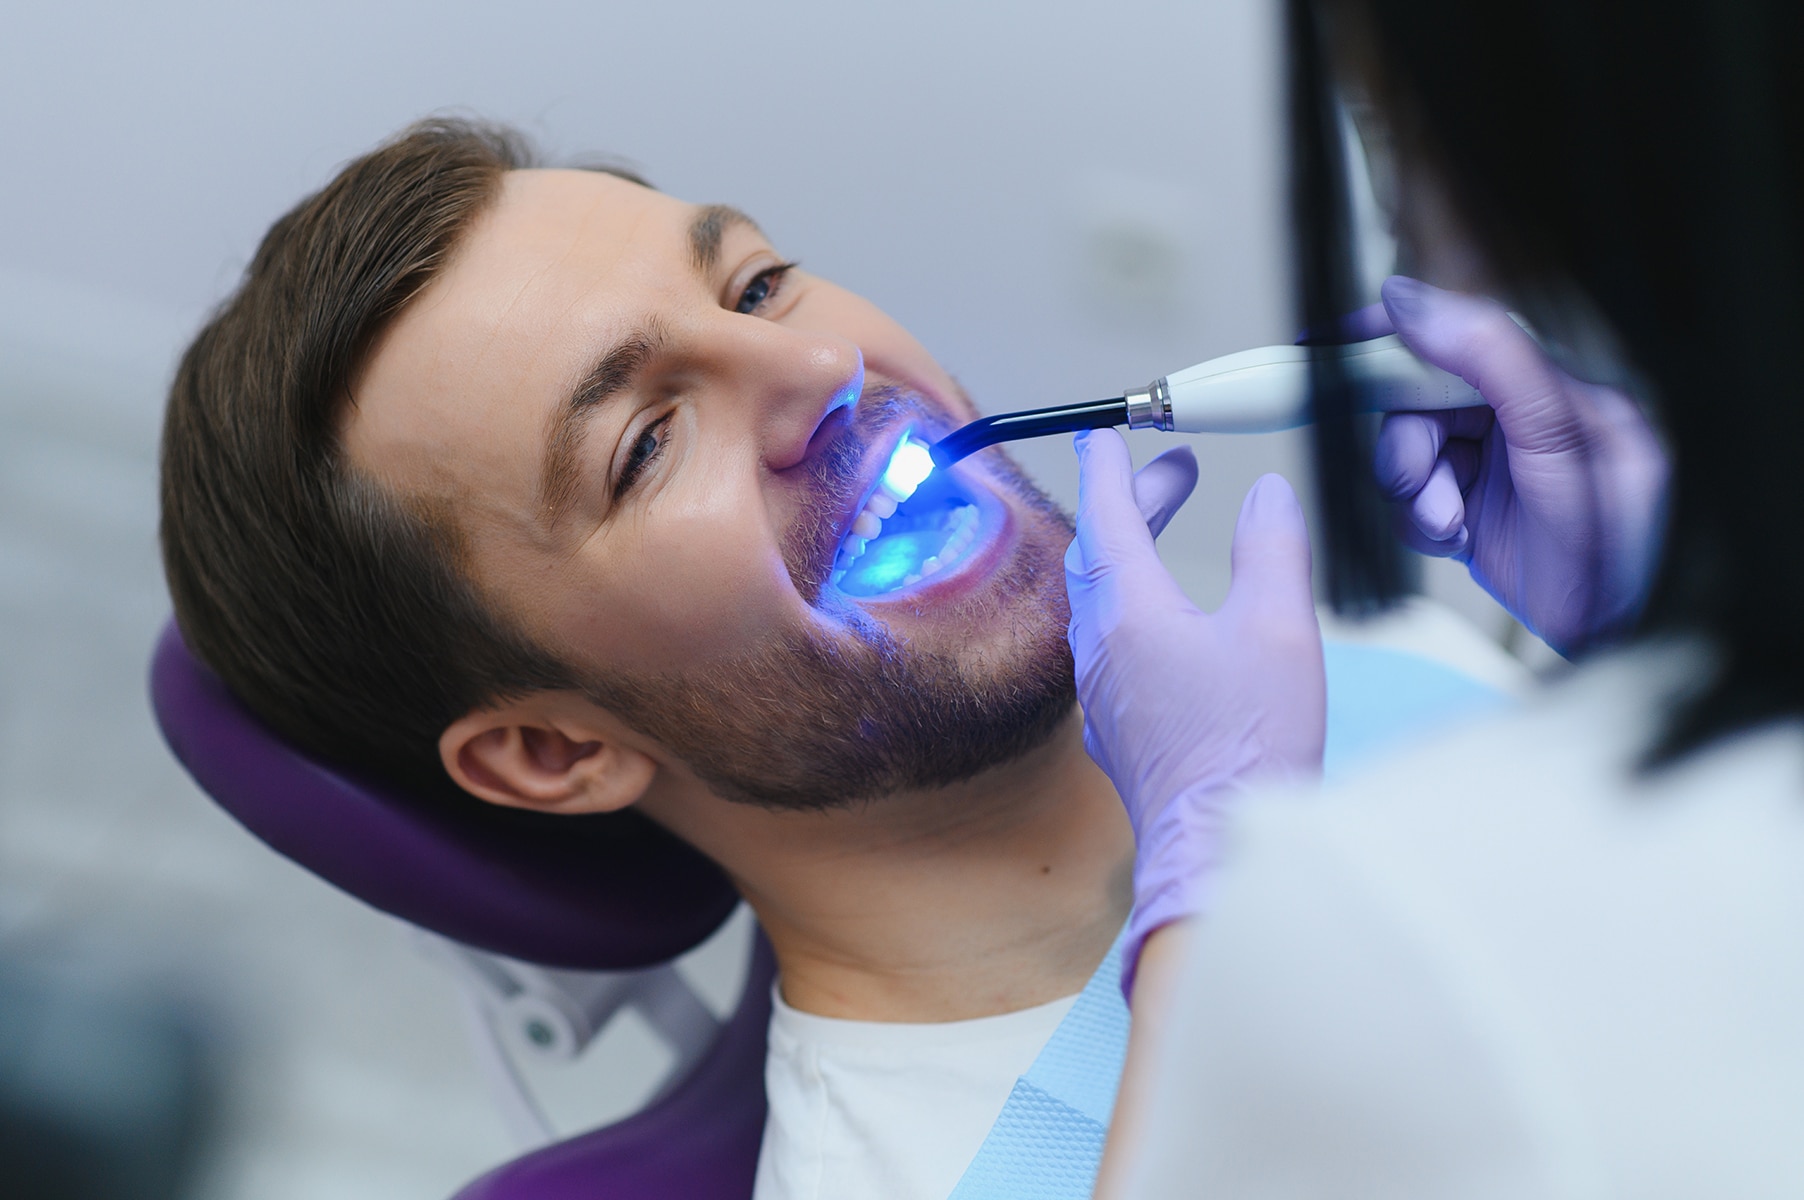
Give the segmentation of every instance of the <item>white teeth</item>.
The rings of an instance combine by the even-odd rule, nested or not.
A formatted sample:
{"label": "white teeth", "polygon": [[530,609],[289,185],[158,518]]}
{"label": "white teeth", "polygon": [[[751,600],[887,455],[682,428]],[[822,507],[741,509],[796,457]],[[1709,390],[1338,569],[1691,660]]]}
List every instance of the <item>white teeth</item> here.
{"label": "white teeth", "polygon": [[890,484],[885,480],[880,482],[877,493],[898,504],[907,497],[891,488]]}
{"label": "white teeth", "polygon": [[[832,582],[838,584],[866,549],[868,542],[882,533],[882,523],[897,512],[898,504],[893,495],[881,490],[872,496],[855,520],[835,560]],[[927,558],[897,586],[908,587],[945,570],[961,559],[976,538],[980,513],[975,505],[962,505],[951,517],[950,530],[937,554]]]}
{"label": "white teeth", "polygon": [[872,495],[855,519],[836,559],[836,565],[843,571],[864,551],[867,542],[880,534],[883,521],[894,515],[898,506],[898,500],[882,489]]}
{"label": "white teeth", "polygon": [[974,506],[966,506],[959,514],[953,532],[937,556],[941,563],[953,560],[961,556],[974,540],[976,535],[977,513]]}

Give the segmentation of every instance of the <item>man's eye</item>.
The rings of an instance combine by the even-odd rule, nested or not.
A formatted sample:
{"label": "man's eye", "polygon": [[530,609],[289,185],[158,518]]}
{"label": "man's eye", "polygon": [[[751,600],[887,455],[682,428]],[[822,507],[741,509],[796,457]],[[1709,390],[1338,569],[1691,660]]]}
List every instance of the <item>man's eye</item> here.
{"label": "man's eye", "polygon": [[744,314],[753,314],[778,291],[786,274],[798,264],[792,262],[770,267],[754,276],[740,296],[735,306],[735,311]]}
{"label": "man's eye", "polygon": [[649,466],[663,453],[666,440],[665,433],[671,416],[667,415],[643,429],[633,443],[614,489],[614,496],[617,501],[630,490]]}

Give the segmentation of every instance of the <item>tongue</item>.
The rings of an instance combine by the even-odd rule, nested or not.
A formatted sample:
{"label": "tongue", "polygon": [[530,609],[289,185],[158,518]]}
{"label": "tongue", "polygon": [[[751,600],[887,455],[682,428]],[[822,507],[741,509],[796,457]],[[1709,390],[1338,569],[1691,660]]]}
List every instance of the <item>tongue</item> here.
{"label": "tongue", "polygon": [[950,531],[939,529],[885,533],[868,543],[864,551],[848,570],[839,587],[844,593],[855,596],[874,596],[894,590],[902,585],[909,575],[920,573],[922,562],[938,553],[948,540]]}

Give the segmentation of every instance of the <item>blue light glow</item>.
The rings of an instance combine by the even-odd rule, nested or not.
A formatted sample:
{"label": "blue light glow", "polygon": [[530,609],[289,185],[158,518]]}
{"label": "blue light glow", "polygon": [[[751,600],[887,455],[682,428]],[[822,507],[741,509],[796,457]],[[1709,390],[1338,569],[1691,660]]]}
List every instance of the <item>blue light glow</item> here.
{"label": "blue light glow", "polygon": [[923,531],[887,536],[874,543],[857,561],[848,573],[841,587],[847,594],[861,596],[879,595],[903,586],[911,573],[918,575],[923,561],[942,547],[946,539],[944,531]]}
{"label": "blue light glow", "polygon": [[905,437],[897,447],[883,475],[883,485],[899,499],[907,499],[935,469],[928,445],[911,434]]}

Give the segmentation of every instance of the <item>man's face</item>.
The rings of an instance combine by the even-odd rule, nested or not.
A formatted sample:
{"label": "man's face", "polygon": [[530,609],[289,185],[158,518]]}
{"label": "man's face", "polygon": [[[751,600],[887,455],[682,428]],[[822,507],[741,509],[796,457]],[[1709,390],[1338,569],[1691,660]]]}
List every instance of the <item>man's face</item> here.
{"label": "man's face", "polygon": [[950,378],[903,329],[866,301],[786,264],[755,226],[731,210],[696,207],[612,176],[578,171],[513,171],[442,272],[382,336],[356,382],[342,432],[351,462],[395,491],[448,517],[461,534],[461,566],[493,606],[587,681],[591,699],[663,745],[724,796],[766,804],[817,806],[961,780],[1043,742],[1073,704],[1061,562],[1070,524],[996,451],[974,457],[893,513],[876,491],[893,449],[910,429],[930,441],[977,414]]}

